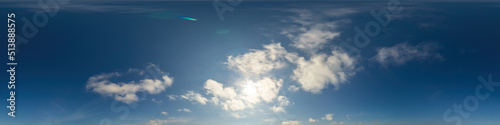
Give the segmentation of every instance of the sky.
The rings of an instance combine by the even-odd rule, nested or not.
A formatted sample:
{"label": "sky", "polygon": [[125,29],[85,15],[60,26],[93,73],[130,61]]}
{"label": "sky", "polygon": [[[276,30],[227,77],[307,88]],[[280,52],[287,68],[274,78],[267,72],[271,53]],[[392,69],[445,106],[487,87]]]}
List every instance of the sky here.
{"label": "sky", "polygon": [[[66,0],[30,1],[1,1],[0,9],[4,14],[15,13],[16,27],[16,117],[9,116],[10,108],[1,108],[0,124],[5,125],[226,125],[463,125],[498,125],[500,112],[500,85],[499,64],[500,40],[500,3],[492,1],[421,1],[415,0],[345,1],[221,1],[118,1],[114,0],[96,1]],[[3,99],[8,99],[10,90],[4,86],[0,91]],[[4,72],[2,77],[7,85],[10,76],[8,72]],[[8,55],[2,54],[3,63],[7,63]],[[5,26],[0,32],[4,35],[8,33]],[[9,100],[1,104],[9,107]],[[5,71],[9,68],[5,65],[0,68]]]}

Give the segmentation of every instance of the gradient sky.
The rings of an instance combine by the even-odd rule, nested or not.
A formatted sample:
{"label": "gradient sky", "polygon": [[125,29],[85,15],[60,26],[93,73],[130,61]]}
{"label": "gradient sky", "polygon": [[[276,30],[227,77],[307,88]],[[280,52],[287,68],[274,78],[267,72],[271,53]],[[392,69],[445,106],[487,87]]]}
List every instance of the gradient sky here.
{"label": "gradient sky", "polygon": [[[370,12],[387,11],[389,1],[349,2],[327,1],[317,2],[299,1],[289,2],[281,1],[267,2],[244,1],[233,5],[224,1],[220,4],[231,6],[235,10],[218,15],[212,1],[192,2],[151,1],[147,2],[123,2],[111,1],[97,2],[71,1],[61,5],[58,12],[48,18],[46,26],[38,27],[38,32],[28,42],[17,45],[17,53],[16,118],[7,115],[8,108],[1,109],[5,114],[0,117],[0,124],[12,125],[179,125],[339,125],[455,125],[455,120],[446,120],[443,115],[456,104],[462,104],[470,96],[475,97],[476,87],[484,84],[477,78],[492,79],[492,84],[500,80],[499,64],[500,42],[500,2],[426,2],[400,0],[400,13],[390,14],[391,20],[385,27]],[[490,97],[479,101],[475,110],[463,110],[471,116],[464,117],[454,111],[447,116],[461,119],[463,125],[500,125],[500,92],[490,91],[484,86],[480,93],[489,93]],[[36,11],[44,12],[36,1],[14,2],[5,0],[0,6],[3,13],[15,12],[18,35],[23,36],[24,17],[32,22]],[[380,32],[368,37],[371,41],[363,47],[356,45],[357,37],[356,27],[364,31],[367,24],[378,24]],[[343,43],[358,49],[360,53],[353,53],[344,47]],[[6,86],[0,89],[4,99],[8,98],[8,90]],[[4,72],[4,79],[8,80],[8,74]],[[3,29],[0,34],[8,34]],[[468,105],[475,104],[468,100]]]}

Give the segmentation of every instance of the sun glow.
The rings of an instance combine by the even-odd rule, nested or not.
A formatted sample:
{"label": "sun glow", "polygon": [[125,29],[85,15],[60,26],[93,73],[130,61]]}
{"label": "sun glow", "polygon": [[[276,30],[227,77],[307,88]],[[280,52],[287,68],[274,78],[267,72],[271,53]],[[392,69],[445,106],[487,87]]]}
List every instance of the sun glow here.
{"label": "sun glow", "polygon": [[254,85],[253,81],[249,81],[245,82],[248,83],[242,87],[244,87],[243,91],[246,95],[251,96],[257,96],[258,92],[257,94],[257,90],[255,84]]}

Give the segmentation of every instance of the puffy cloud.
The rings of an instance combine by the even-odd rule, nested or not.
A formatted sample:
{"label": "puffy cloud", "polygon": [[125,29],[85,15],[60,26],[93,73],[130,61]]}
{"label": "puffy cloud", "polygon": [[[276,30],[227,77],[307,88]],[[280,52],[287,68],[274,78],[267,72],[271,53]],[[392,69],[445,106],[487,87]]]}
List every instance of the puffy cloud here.
{"label": "puffy cloud", "polygon": [[193,92],[194,91],[189,91],[185,94],[180,96],[181,98],[194,102],[192,101],[197,102],[204,105],[207,103],[208,99],[202,96],[201,94]]}
{"label": "puffy cloud", "polygon": [[291,103],[290,102],[287,97],[283,96],[279,96],[278,99],[278,103],[279,101],[278,105],[281,106],[287,106]]}
{"label": "puffy cloud", "polygon": [[322,120],[326,120],[330,121],[333,120],[333,116],[334,114],[329,113],[331,114],[326,114],[325,117],[322,117]]}
{"label": "puffy cloud", "polygon": [[262,100],[268,103],[273,102],[273,100],[277,98],[279,91],[282,86],[283,82],[281,79],[277,80],[267,77],[265,77],[260,80],[256,82],[251,82],[245,83],[247,84],[241,87],[245,88],[243,90],[242,97],[244,100],[251,103],[258,103]]}
{"label": "puffy cloud", "polygon": [[274,106],[270,108],[273,112],[277,113],[282,112],[286,112],[284,108],[280,106]]}
{"label": "puffy cloud", "polygon": [[390,64],[401,65],[409,61],[419,59],[425,59],[431,57],[439,59],[443,59],[441,55],[434,52],[438,47],[438,45],[437,44],[427,43],[420,43],[415,46],[412,46],[407,43],[409,42],[404,42],[391,47],[387,47],[379,48],[377,51],[377,55],[375,55],[372,59],[384,65]]}
{"label": "puffy cloud", "polygon": [[317,122],[318,120],[311,118],[310,117],[308,121],[311,123]]}
{"label": "puffy cloud", "polygon": [[293,72],[295,74],[291,77],[299,82],[303,90],[308,91],[314,93],[320,93],[323,88],[327,87],[328,84],[333,84],[337,88],[339,84],[345,82],[347,79],[355,74],[355,59],[351,57],[346,53],[338,51],[332,51],[332,55],[329,56],[325,54],[316,54],[312,56],[308,61],[302,57],[296,61],[297,67]]}
{"label": "puffy cloud", "polygon": [[155,65],[151,64],[146,68],[153,68],[153,70],[159,71],[159,74],[161,74],[160,78],[145,78],[136,82],[137,81],[131,81],[126,83],[124,82],[118,82],[118,83],[111,81],[112,78],[116,78],[122,76],[122,73],[114,72],[116,73],[104,73],[100,75],[96,75],[89,78],[86,85],[86,89],[99,94],[106,96],[112,97],[116,100],[125,103],[129,104],[138,101],[137,92],[145,92],[151,94],[157,94],[163,91],[168,87],[172,86],[173,82],[173,78],[166,75]]}
{"label": "puffy cloud", "polygon": [[233,69],[242,73],[245,75],[259,75],[267,73],[274,69],[280,69],[286,65],[285,58],[291,58],[289,53],[282,47],[280,43],[273,43],[275,44],[264,45],[264,50],[259,50],[251,49],[250,52],[246,53],[243,55],[239,55],[235,57],[229,56],[226,63],[230,69]]}
{"label": "puffy cloud", "polygon": [[161,114],[166,115],[168,115],[168,112],[163,112],[165,111],[161,112]]}
{"label": "puffy cloud", "polygon": [[[277,80],[273,78],[265,77],[255,82],[249,81],[243,82],[240,86],[243,88],[238,92],[232,87],[224,87],[223,84],[216,81],[210,79],[206,81],[204,87],[208,95],[212,95],[211,102],[217,105],[221,105],[224,110],[231,111],[236,111],[243,110],[247,108],[253,108],[253,104],[254,105],[263,101],[269,103],[274,102],[278,97],[279,90],[282,86],[283,82],[281,79]],[[283,100],[287,97],[279,97]]]}
{"label": "puffy cloud", "polygon": [[235,111],[242,110],[246,108],[245,104],[242,100],[236,99],[230,99],[232,100],[227,100],[224,102],[220,104],[222,105],[224,110],[228,110]]}
{"label": "puffy cloud", "polygon": [[300,125],[300,121],[283,121],[281,125]]}
{"label": "puffy cloud", "polygon": [[191,110],[186,108],[182,108],[184,109],[179,109],[176,111],[183,112],[191,112]]}
{"label": "puffy cloud", "polygon": [[279,96],[278,98],[278,102],[275,106],[271,107],[271,110],[276,113],[281,112],[286,112],[284,108],[285,107],[289,105],[290,103],[290,102],[287,97],[283,96]]}
{"label": "puffy cloud", "polygon": [[182,118],[170,117],[167,119],[162,119],[164,120],[160,119],[151,120],[145,125],[166,125],[176,123],[185,123],[191,121],[190,119]]}
{"label": "puffy cloud", "polygon": [[208,94],[211,94],[217,97],[225,99],[230,99],[236,97],[237,95],[234,89],[235,88],[229,87],[224,88],[223,85],[224,84],[219,83],[216,81],[210,79],[206,81],[204,87],[207,91]]}

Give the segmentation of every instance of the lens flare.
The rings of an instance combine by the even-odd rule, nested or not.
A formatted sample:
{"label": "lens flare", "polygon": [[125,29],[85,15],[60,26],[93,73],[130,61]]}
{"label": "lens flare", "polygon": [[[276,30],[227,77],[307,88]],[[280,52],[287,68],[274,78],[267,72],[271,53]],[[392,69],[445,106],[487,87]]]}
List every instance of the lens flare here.
{"label": "lens flare", "polygon": [[194,21],[196,21],[198,20],[194,18],[181,16],[181,17],[178,18]]}

